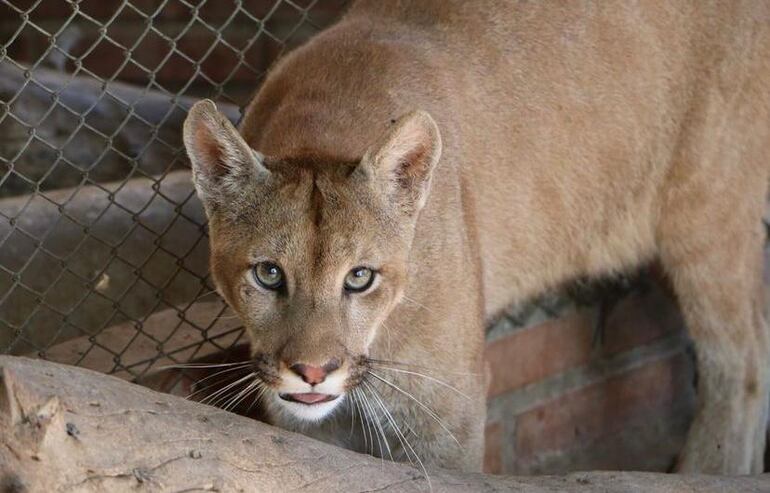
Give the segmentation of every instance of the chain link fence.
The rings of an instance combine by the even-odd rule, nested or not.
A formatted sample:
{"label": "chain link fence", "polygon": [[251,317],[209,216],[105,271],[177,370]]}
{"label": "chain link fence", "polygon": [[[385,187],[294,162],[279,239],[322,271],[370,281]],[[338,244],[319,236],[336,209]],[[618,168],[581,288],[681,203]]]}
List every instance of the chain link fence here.
{"label": "chain link fence", "polygon": [[181,126],[188,107],[200,97],[210,97],[235,122],[272,62],[285,51],[299,44],[336,19],[346,7],[346,1],[288,0],[148,0],[114,1],[4,0],[0,1],[0,353],[32,355],[136,379],[160,365],[189,361],[228,349],[244,341],[242,327],[214,292],[208,273],[205,218],[193,190],[181,140]]}
{"label": "chain link fence", "polygon": [[[235,122],[274,60],[339,17],[347,5],[347,0],[81,0],[0,0],[0,353],[34,356],[86,367],[130,379],[146,379],[161,366],[229,354],[243,359],[244,333],[237,319],[216,294],[208,274],[208,243],[204,215],[195,195],[181,141],[181,126],[187,110],[200,97],[210,97]],[[612,301],[635,285],[624,279],[606,286],[580,284],[566,296],[548,296],[526,306],[512,308],[489,332],[490,339],[519,327],[530,326],[598,298]],[[176,382],[158,385],[167,392]]]}

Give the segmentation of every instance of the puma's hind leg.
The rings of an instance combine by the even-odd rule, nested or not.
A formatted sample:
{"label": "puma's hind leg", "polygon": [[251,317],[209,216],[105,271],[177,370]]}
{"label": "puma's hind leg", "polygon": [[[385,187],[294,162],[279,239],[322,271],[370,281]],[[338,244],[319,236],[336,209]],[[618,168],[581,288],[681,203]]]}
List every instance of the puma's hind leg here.
{"label": "puma's hind leg", "polygon": [[[757,473],[762,471],[768,404],[768,334],[764,312],[763,279],[763,251],[765,236],[760,210],[765,196],[751,198],[752,187],[758,195],[757,187],[733,182],[728,189],[732,196],[697,193],[697,187],[688,187],[668,203],[669,208],[663,211],[659,237],[661,259],[673,285],[696,351],[698,408],[677,467],[680,472],[735,474]],[[715,191],[704,186],[702,190]]]}

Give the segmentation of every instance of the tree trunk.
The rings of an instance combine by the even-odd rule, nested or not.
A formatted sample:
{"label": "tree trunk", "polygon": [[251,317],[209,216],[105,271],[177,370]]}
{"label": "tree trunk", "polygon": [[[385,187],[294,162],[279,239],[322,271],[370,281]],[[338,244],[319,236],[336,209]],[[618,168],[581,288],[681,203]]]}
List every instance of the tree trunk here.
{"label": "tree trunk", "polygon": [[546,477],[505,477],[429,468],[430,484],[420,468],[385,461],[347,451],[243,417],[153,391],[91,371],[43,361],[1,355],[0,410],[0,490],[19,492],[103,492],[137,491],[158,492],[207,491],[429,491],[453,492],[488,491],[550,492],[559,491],[596,492],[708,492],[737,491],[757,492],[770,490],[770,476],[728,478],[708,476],[685,476],[650,473],[592,472]]}

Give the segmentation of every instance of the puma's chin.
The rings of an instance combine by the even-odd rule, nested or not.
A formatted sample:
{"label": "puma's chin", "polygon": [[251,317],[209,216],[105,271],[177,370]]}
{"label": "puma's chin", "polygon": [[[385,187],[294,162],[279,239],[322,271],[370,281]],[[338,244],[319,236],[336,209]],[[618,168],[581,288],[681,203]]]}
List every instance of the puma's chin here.
{"label": "puma's chin", "polygon": [[276,396],[276,400],[279,406],[294,418],[303,421],[318,422],[330,416],[337,407],[346,399],[344,394],[335,395],[304,393],[306,394],[280,394]]}

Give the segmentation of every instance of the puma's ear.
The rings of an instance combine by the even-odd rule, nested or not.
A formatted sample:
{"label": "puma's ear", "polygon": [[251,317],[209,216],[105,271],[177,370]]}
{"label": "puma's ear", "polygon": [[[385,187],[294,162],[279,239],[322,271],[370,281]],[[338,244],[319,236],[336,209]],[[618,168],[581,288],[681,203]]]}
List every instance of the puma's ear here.
{"label": "puma's ear", "polygon": [[437,164],[441,154],[442,144],[439,130],[434,120],[426,111],[414,111],[399,119],[381,141],[367,152],[359,165],[360,171],[368,175],[378,189],[386,194],[394,205],[398,205],[405,213],[412,214],[417,212],[426,204],[433,171]]}
{"label": "puma's ear", "polygon": [[251,149],[228,119],[218,111],[212,100],[202,100],[192,106],[184,123],[183,134],[184,144],[192,166],[194,182],[199,195],[205,206],[210,209],[221,203],[228,201],[228,195],[237,191],[237,188],[269,172],[262,164],[262,156]]}

